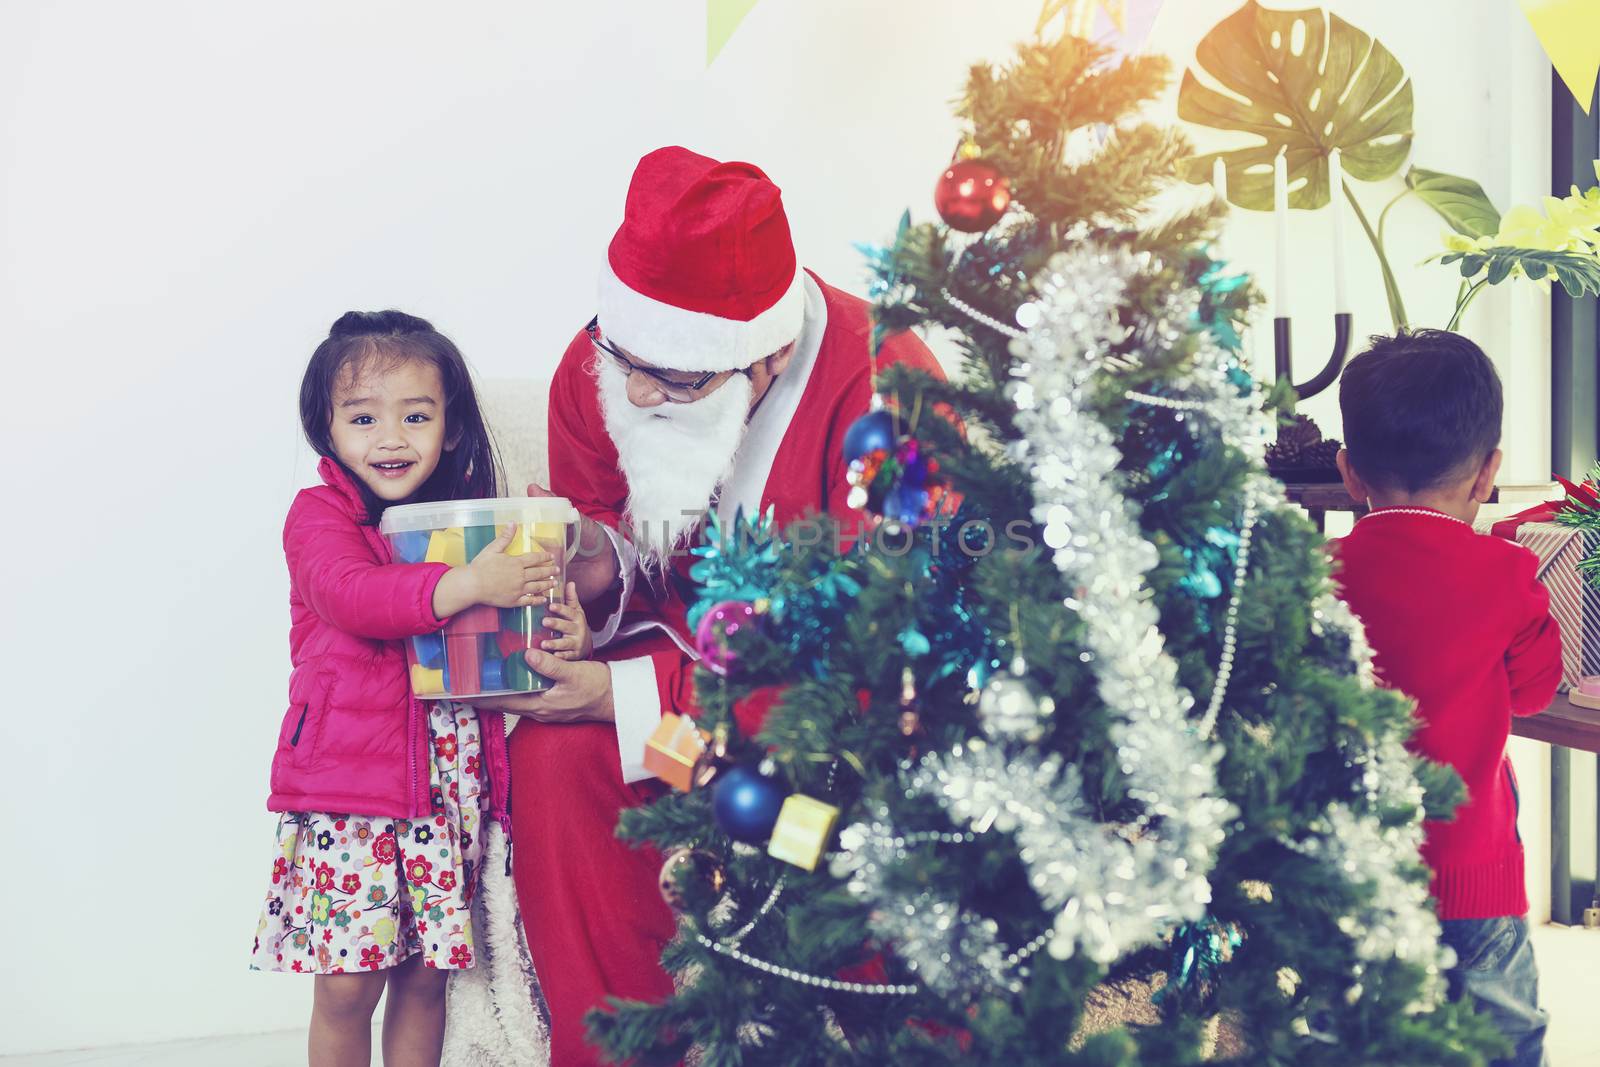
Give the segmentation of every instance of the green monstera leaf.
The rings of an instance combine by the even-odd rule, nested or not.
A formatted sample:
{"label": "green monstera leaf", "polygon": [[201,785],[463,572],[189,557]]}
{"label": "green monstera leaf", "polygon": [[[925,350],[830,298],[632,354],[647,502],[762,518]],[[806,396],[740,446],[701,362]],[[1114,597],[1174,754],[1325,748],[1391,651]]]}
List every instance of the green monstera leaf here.
{"label": "green monstera leaf", "polygon": [[1185,177],[1196,184],[1210,181],[1214,160],[1221,157],[1228,172],[1229,200],[1241,208],[1264,211],[1272,208],[1272,161],[1281,152],[1287,157],[1291,208],[1316,209],[1329,203],[1328,152],[1340,148],[1345,175],[1366,182],[1393,176],[1406,161],[1412,140],[1413,98],[1411,82],[1394,56],[1377,40],[1335,15],[1316,8],[1290,11],[1265,9],[1251,0],[1208,32],[1197,47],[1196,61],[1226,92],[1210,89],[1189,69],[1181,82],[1178,109],[1181,119],[1201,125],[1253,134],[1262,139],[1258,145],[1195,157],[1185,163]]}
{"label": "green monstera leaf", "polygon": [[1473,238],[1487,237],[1500,231],[1501,216],[1478,183],[1470,179],[1412,166],[1405,176],[1406,186],[1427,204],[1457,233]]}

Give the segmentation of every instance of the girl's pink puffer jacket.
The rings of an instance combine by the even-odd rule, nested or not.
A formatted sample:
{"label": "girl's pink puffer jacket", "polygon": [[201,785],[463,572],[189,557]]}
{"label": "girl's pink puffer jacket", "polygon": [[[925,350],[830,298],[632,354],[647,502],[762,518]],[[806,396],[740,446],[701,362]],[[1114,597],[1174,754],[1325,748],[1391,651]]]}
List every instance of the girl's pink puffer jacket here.
{"label": "girl's pink puffer jacket", "polygon": [[[386,541],[373,526],[362,525],[366,507],[346,472],[326,457],[318,466],[325,485],[301,490],[291,507],[282,532],[291,585],[289,702],[272,767],[268,810],[346,813],[413,819],[429,814],[431,750],[425,704],[412,696],[403,639],[442,628],[431,607],[433,590],[449,567],[443,564],[394,564]],[[508,808],[508,767],[504,726],[499,713],[479,712],[490,789],[488,816],[501,819]]]}

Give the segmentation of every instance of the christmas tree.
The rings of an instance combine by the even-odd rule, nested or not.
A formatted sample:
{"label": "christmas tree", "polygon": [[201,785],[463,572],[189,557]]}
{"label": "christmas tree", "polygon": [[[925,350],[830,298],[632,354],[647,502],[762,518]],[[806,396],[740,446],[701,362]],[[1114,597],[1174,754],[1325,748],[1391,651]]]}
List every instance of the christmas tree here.
{"label": "christmas tree", "polygon": [[1190,151],[1181,135],[1139,117],[1170,75],[1161,57],[1124,58],[1045,24],[1006,66],[974,68],[959,106],[964,146],[938,184],[941,223],[901,224],[892,247],[871,250],[879,334],[914,328],[949,330],[964,352],[964,373],[948,384],[892,367],[845,443],[857,503],[877,521],[859,537],[773,530],[758,517],[712,532],[693,570],[704,594],[692,617],[704,658],[690,752],[702,749],[689,789],[626,815],[619,833],[668,852],[662,888],[681,916],[681,934],[662,955],[680,990],[664,1004],[619,1003],[590,1017],[591,1031],[617,1061],[717,1064],[1333,1064],[1476,1065],[1497,1048],[1482,1022],[1446,1000],[1438,934],[1418,853],[1423,815],[1445,816],[1462,797],[1454,775],[1408,756],[1409,705],[1375,686],[1361,628],[1332,596],[1323,544],[1261,467],[1276,409],[1239,363],[1239,330],[1254,296],[1247,280],[1207,251],[1220,207],[1210,201],[1152,220],[1148,206]]}

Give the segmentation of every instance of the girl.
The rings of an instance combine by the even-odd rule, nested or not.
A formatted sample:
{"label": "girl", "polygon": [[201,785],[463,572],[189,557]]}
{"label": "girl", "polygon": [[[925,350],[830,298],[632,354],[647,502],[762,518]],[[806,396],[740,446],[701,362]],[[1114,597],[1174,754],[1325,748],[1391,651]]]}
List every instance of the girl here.
{"label": "girl", "polygon": [[[549,554],[505,555],[514,530],[509,527],[467,565],[396,564],[375,526],[384,507],[404,502],[496,496],[498,462],[461,353],[422,318],[386,311],[344,314],[312,355],[300,392],[300,419],[325,484],[299,492],[285,521],[284,544],[291,578],[291,699],[272,766],[269,809],[280,812],[277,857],[255,944],[252,967],[316,974],[309,1046],[312,1067],[370,1063],[372,1010],[387,987],[382,1055],[389,1067],[438,1064],[443,1036],[446,974],[474,964],[470,920],[481,819],[501,817],[508,799],[505,733],[500,716],[449,701],[418,701],[409,690],[404,638],[441,629],[448,616],[474,605],[520,606],[548,597],[557,567]],[[589,636],[574,598],[548,607],[562,636],[544,644],[566,659],[589,654]]]}

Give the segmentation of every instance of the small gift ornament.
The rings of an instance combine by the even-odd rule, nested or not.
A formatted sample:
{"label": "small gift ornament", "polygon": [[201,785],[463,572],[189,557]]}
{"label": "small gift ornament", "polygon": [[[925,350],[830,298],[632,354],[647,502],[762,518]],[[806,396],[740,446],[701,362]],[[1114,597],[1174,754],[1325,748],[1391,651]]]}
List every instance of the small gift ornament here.
{"label": "small gift ornament", "polygon": [[698,729],[690,718],[672,713],[666,713],[647,742],[643,762],[645,769],[678,791],[688,792],[693,788],[695,767],[709,743],[709,735]]}
{"label": "small gift ornament", "polygon": [[772,832],[768,847],[768,855],[809,871],[814,871],[831,837],[840,812],[836,807],[800,794],[792,794],[785,798]]}

